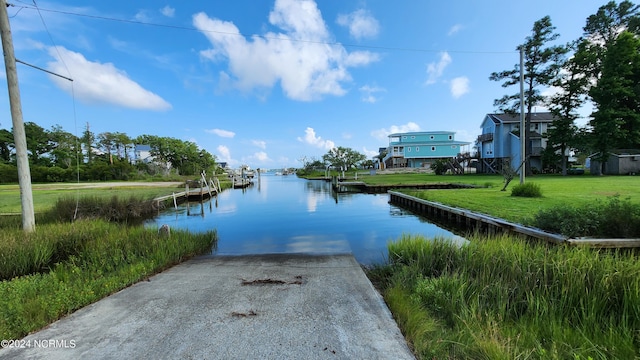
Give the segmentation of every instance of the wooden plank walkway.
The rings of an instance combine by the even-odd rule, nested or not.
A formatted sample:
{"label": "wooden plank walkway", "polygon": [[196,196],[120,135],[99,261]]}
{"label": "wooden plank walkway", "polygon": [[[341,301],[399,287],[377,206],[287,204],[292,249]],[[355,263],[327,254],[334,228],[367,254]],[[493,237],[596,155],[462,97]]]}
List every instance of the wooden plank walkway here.
{"label": "wooden plank walkway", "polygon": [[207,186],[202,188],[191,189],[187,191],[183,191],[169,195],[161,196],[154,199],[155,201],[160,202],[166,201],[175,198],[176,200],[193,199],[207,199],[212,196],[214,196],[218,193],[213,189],[209,194],[209,187]]}

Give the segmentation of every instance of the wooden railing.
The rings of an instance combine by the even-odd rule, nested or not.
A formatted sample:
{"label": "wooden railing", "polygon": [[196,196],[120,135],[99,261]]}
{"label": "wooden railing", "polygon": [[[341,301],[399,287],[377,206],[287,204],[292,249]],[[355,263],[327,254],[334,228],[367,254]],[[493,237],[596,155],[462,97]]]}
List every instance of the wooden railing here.
{"label": "wooden railing", "polygon": [[478,136],[478,142],[482,142],[491,141],[493,140],[493,137],[494,133],[486,133]]}

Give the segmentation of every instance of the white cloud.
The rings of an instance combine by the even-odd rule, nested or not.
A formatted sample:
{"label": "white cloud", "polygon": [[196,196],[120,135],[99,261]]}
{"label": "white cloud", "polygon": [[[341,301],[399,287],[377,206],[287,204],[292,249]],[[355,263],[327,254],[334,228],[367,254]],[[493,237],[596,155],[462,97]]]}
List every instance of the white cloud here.
{"label": "white cloud", "polygon": [[459,129],[455,130],[455,140],[460,141],[470,142],[472,146],[473,145],[477,138],[478,134],[474,134],[465,129]]}
{"label": "white cloud", "polygon": [[[111,63],[104,63],[88,61],[82,54],[68,50],[63,47],[48,47],[49,55],[56,60],[48,63],[47,67],[49,71],[61,74],[68,74],[67,68],[73,72],[69,75],[73,80],[73,92],[80,99],[87,102],[105,103],[128,108],[158,111],[171,110],[171,105],[159,96],[152,92],[145,89],[137,83],[129,78],[125,71],[118,69]],[[51,75],[50,78],[57,86],[66,91],[71,92],[70,81]]]}
{"label": "white cloud", "polygon": [[139,10],[134,17],[135,20],[141,22],[150,22],[150,18],[147,11],[145,10]]}
{"label": "white cloud", "polygon": [[266,142],[261,140],[253,140],[251,141],[254,146],[264,149],[266,149]]}
{"label": "white cloud", "polygon": [[175,14],[175,8],[173,8],[168,5],[159,10],[164,16],[172,18]]}
{"label": "white cloud", "polygon": [[375,37],[379,32],[379,23],[370,13],[370,12],[364,9],[360,9],[348,14],[342,14],[338,15],[336,22],[340,25],[348,28],[351,36],[356,39],[371,38]]}
{"label": "white cloud", "polygon": [[433,62],[427,65],[427,72],[428,78],[426,82],[426,85],[434,84],[443,73],[446,67],[450,64],[452,60],[450,56],[447,52],[442,52],[440,55],[440,59],[437,63]]}
{"label": "white cloud", "polygon": [[363,153],[368,157],[366,158],[371,158],[375,156],[379,155],[379,152],[374,150],[369,150],[365,147],[363,147]]}
{"label": "white cloud", "polygon": [[257,152],[253,154],[250,158],[258,161],[263,163],[266,162],[270,162],[272,161],[268,156],[266,152],[264,152],[260,151],[262,152]]}
{"label": "white cloud", "polygon": [[220,129],[214,128],[216,129],[205,129],[205,132],[212,134],[214,134],[220,137],[229,138],[233,138],[235,135],[235,133],[231,131]]}
{"label": "white cloud", "polygon": [[335,147],[335,143],[330,140],[323,140],[320,136],[316,136],[315,130],[310,127],[306,127],[305,134],[304,138],[298,137],[297,140],[317,147],[322,148],[329,150]]}
{"label": "white cloud", "polygon": [[387,140],[388,135],[395,133],[413,132],[420,131],[420,126],[413,122],[408,122],[407,124],[396,126],[398,125],[393,125],[387,129],[380,129],[372,131],[371,134],[374,138],[381,140]]}
{"label": "white cloud", "polygon": [[461,24],[457,24],[453,26],[449,29],[448,36],[451,36],[457,33],[464,28],[463,27]]}
{"label": "white cloud", "polygon": [[212,48],[199,52],[203,58],[213,61],[228,61],[229,84],[241,90],[268,89],[279,83],[285,95],[291,99],[303,101],[317,100],[326,95],[340,96],[347,93],[341,84],[352,80],[347,67],[362,66],[378,60],[378,55],[365,51],[349,52],[341,45],[327,45],[333,41],[315,1],[310,0],[276,0],[274,7],[269,16],[269,23],[283,32],[269,32],[261,36],[254,36],[248,39],[241,35],[239,29],[231,22],[211,18],[202,12],[193,16],[193,23],[211,43]]}
{"label": "white cloud", "polygon": [[223,145],[218,145],[217,150],[219,155],[218,157],[219,161],[225,162],[229,162],[228,163],[232,161],[230,152],[229,148]]}
{"label": "white cloud", "polygon": [[362,96],[361,100],[364,102],[373,103],[377,102],[380,99],[373,94],[381,92],[386,92],[386,89],[379,87],[366,85],[359,88],[359,89],[362,94]]}
{"label": "white cloud", "polygon": [[470,91],[469,86],[469,80],[467,77],[461,76],[463,77],[458,77],[451,80],[450,87],[451,93],[454,98],[459,98]]}

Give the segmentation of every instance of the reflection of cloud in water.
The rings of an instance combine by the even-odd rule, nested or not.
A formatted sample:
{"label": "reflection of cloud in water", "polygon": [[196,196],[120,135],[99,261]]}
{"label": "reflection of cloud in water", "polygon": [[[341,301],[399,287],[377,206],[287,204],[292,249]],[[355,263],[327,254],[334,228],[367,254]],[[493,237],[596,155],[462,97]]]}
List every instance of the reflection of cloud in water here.
{"label": "reflection of cloud in water", "polygon": [[218,199],[230,199],[233,195],[232,193],[233,189],[226,189],[219,193],[217,196]]}
{"label": "reflection of cloud in water", "polygon": [[305,184],[308,193],[309,192],[313,192],[318,194],[322,194],[331,193],[331,186],[329,182],[326,182],[322,180],[313,180],[311,181],[307,181]]}
{"label": "reflection of cloud in water", "polygon": [[237,212],[237,205],[234,203],[228,203],[230,204],[219,205],[218,208],[217,212],[220,214],[224,214],[233,213]]}
{"label": "reflection of cloud in water", "polygon": [[307,193],[307,208],[308,212],[315,212],[317,208],[318,202],[319,198],[320,200],[320,195],[317,193],[308,192],[310,193]]}
{"label": "reflection of cloud in water", "polygon": [[371,203],[376,206],[387,206],[389,201],[389,196],[387,195],[385,196],[376,194],[371,196]]}
{"label": "reflection of cloud in water", "polygon": [[348,241],[345,239],[331,239],[326,236],[304,235],[306,236],[296,236],[291,238],[291,242],[287,244],[287,251],[297,253],[351,253],[352,251]]}

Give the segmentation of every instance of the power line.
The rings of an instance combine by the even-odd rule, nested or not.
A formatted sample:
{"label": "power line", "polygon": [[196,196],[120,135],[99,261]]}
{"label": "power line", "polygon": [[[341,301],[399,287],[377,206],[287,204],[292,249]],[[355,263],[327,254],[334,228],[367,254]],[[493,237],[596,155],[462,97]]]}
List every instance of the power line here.
{"label": "power line", "polygon": [[[57,53],[60,60],[64,66],[68,74],[70,78],[72,75],[64,60],[64,59],[59,52],[58,48],[46,24],[38,6],[37,5],[35,0],[32,0],[34,4],[42,23],[56,52]],[[53,74],[56,75],[58,74]]]}
{"label": "power line", "polygon": [[[80,144],[78,138],[77,115],[76,108],[75,93],[73,79],[70,78],[72,75],[53,38],[49,30],[38,6],[36,0],[32,0],[44,27],[55,50],[60,60],[61,61],[70,77],[68,78],[58,74],[21,62],[22,63],[31,66],[67,80],[71,81],[71,88],[73,112],[75,136],[76,136],[76,147],[80,148]],[[76,170],[77,182],[80,183],[80,155],[76,148]],[[74,220],[75,220],[79,205],[79,188],[76,194],[76,208],[74,214]]]}
{"label": "power line", "polygon": [[[328,45],[339,45],[344,47],[391,51],[413,52],[436,53],[444,51],[442,50],[401,47],[379,46],[352,44],[338,42],[320,41],[271,36],[253,34],[249,36],[240,32],[228,32],[213,30],[204,30],[193,27],[155,23],[108,17],[96,15],[84,14],[61,10],[45,9],[28,5],[23,5],[22,8],[32,9],[54,13],[88,18],[123,23],[158,27],[177,30],[213,33],[232,36],[253,37],[257,37],[268,40],[274,40],[315,44]],[[447,52],[452,53],[481,54],[512,54],[518,51],[486,51],[464,50],[447,50]]]}
{"label": "power line", "polygon": [[15,59],[16,63],[17,62],[36,69],[50,74],[67,80],[69,81],[73,81],[73,79],[64,76],[45,69],[31,64],[27,63],[16,58]]}

